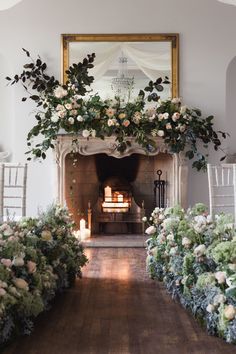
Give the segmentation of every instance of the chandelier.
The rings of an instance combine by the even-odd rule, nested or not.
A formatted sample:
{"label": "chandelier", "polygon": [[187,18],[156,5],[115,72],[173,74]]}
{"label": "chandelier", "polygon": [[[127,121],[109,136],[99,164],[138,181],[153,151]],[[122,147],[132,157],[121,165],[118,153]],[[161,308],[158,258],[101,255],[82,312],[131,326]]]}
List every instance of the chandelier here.
{"label": "chandelier", "polygon": [[123,52],[120,58],[119,56],[119,67],[118,72],[116,77],[112,78],[111,83],[111,87],[114,93],[115,97],[118,97],[120,100],[129,101],[132,90],[134,86],[134,77],[129,77],[128,74],[128,70],[127,66],[128,58],[123,55]]}

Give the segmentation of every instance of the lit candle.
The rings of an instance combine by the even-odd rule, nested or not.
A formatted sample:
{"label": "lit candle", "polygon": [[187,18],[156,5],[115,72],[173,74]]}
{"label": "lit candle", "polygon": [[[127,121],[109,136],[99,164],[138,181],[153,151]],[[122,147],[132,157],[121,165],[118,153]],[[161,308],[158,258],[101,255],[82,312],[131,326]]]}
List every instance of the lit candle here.
{"label": "lit candle", "polygon": [[108,186],[107,187],[106,186],[104,190],[105,196],[105,201],[112,201],[112,188]]}
{"label": "lit candle", "polygon": [[91,236],[91,230],[86,228],[85,228],[80,231],[80,235],[81,241],[85,240]]}
{"label": "lit candle", "polygon": [[80,222],[80,231],[84,230],[86,225],[85,219],[81,219]]}
{"label": "lit candle", "polygon": [[123,196],[124,195],[120,194],[118,196],[118,203],[123,203]]}

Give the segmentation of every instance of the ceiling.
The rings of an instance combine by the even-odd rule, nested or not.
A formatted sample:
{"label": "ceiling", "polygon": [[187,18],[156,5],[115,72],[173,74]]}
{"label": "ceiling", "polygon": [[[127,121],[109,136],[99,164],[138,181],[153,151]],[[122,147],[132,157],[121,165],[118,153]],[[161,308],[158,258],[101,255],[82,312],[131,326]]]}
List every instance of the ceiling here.
{"label": "ceiling", "polygon": [[[6,10],[14,6],[18,3],[22,1],[23,0],[0,0],[0,11]],[[218,1],[223,3],[232,5],[236,5],[236,0],[218,0]]]}

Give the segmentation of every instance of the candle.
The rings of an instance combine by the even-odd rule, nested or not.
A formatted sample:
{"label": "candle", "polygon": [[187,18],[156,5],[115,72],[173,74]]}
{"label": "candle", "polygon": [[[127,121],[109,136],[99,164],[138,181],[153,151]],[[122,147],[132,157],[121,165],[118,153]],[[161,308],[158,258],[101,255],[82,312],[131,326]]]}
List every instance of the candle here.
{"label": "candle", "polygon": [[85,240],[91,236],[91,230],[86,228],[85,228],[80,231],[80,235],[81,241]]}
{"label": "candle", "polygon": [[120,194],[118,196],[118,203],[123,203],[123,196],[124,195]]}
{"label": "candle", "polygon": [[104,191],[105,197],[105,201],[112,201],[112,188],[108,186],[106,187],[105,187]]}
{"label": "candle", "polygon": [[85,219],[81,219],[80,222],[80,231],[84,230],[86,225]]}

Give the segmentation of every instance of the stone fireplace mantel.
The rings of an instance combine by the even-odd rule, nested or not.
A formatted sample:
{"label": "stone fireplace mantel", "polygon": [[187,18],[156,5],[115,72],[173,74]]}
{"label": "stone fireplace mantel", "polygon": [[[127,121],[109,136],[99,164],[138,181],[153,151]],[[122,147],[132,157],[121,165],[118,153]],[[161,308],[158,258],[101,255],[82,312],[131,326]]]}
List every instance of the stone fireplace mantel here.
{"label": "stone fireplace mantel", "polygon": [[[146,150],[136,142],[134,138],[129,138],[131,145],[123,154],[116,150],[117,143],[115,137],[107,137],[103,140],[99,138],[91,138],[87,139],[80,136],[80,137],[73,135],[65,134],[63,135],[58,135],[55,152],[56,153],[57,185],[57,199],[62,204],[66,204],[65,195],[65,159],[66,155],[72,152],[87,156],[98,154],[105,154],[120,159],[134,154],[138,154],[150,156],[154,156],[160,153],[168,153],[172,158],[172,167],[171,196],[170,205],[179,204],[183,206],[184,208],[187,207],[187,195],[188,173],[188,165],[183,153],[175,154],[169,152],[168,148],[164,143],[163,139],[159,138],[156,138],[156,144],[157,148],[153,151],[147,154]],[[73,141],[77,141],[73,144],[72,146]]]}

